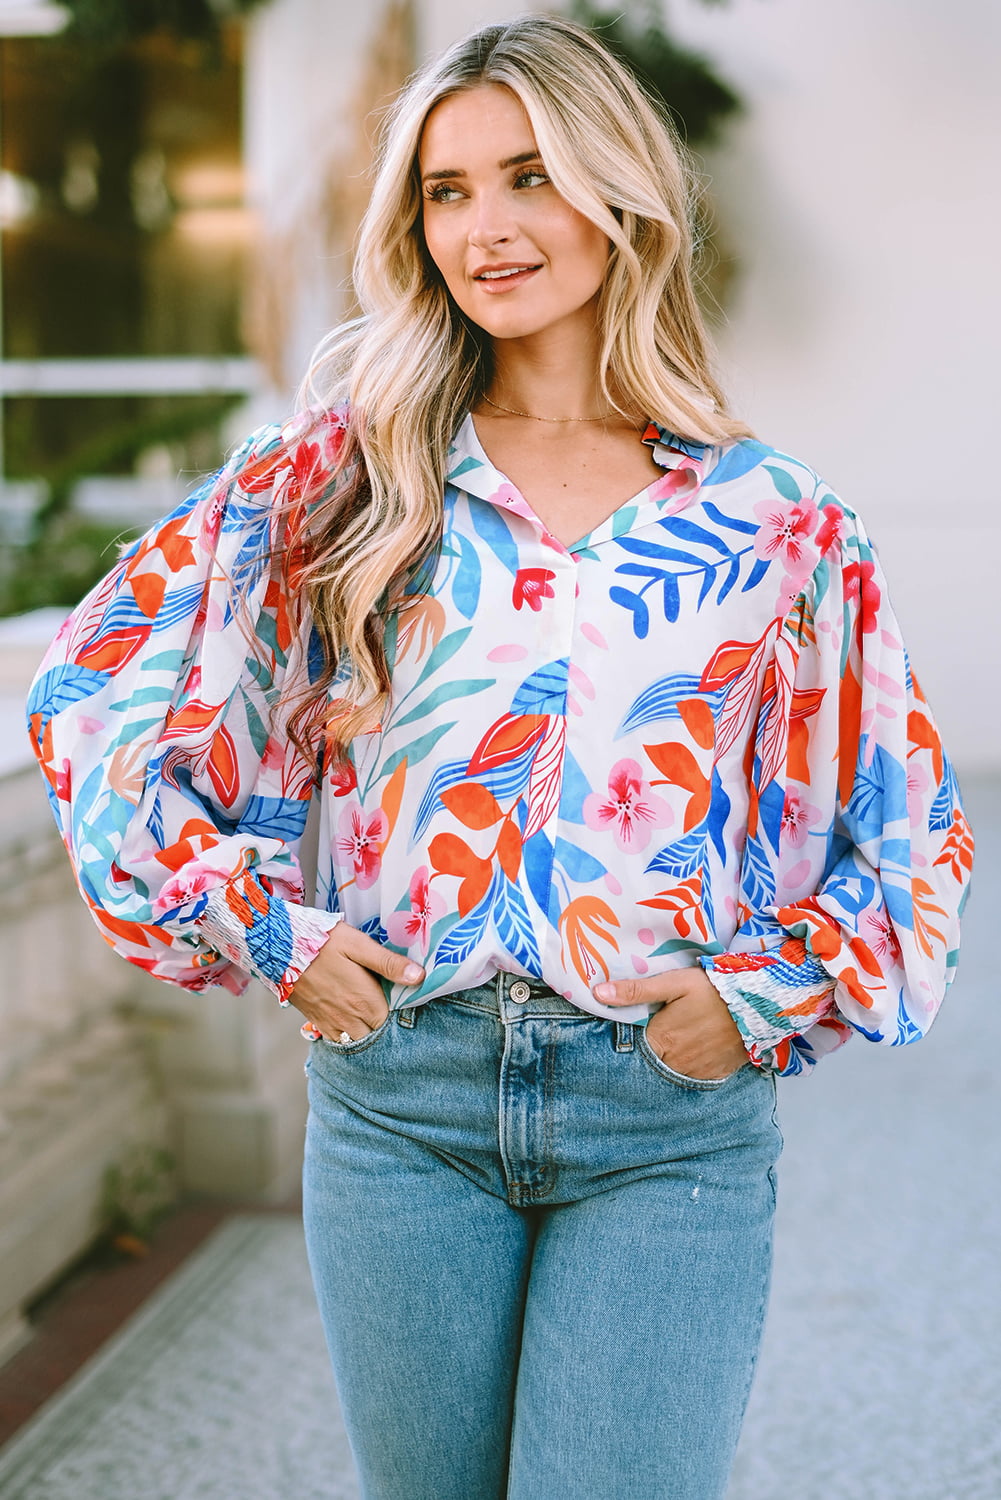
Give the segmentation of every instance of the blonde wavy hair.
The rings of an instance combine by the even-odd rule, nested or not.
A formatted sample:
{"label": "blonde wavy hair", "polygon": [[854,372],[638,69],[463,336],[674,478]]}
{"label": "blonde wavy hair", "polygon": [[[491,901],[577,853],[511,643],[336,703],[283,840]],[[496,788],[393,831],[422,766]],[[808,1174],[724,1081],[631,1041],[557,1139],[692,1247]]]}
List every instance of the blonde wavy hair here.
{"label": "blonde wavy hair", "polygon": [[326,724],[330,750],[340,757],[353,736],[376,728],[392,688],[383,637],[386,620],[415,597],[415,569],[435,553],[442,527],[447,449],[462,418],[488,386],[492,371],[489,339],[462,315],[447,291],[424,243],[418,153],[425,121],[433,107],[452,94],[486,84],[508,87],[523,104],[555,190],[606,234],[612,246],[599,305],[601,390],[611,407],[627,417],[651,417],[681,436],[717,444],[746,435],[749,429],[731,415],[711,372],[708,339],[693,287],[691,222],[696,190],[686,153],[671,126],[632,75],[591,32],[563,18],[532,16],[480,29],[425,66],[405,86],[386,119],[370,202],[360,232],[353,277],[362,316],[334,330],[319,346],[299,397],[313,413],[344,407],[348,428],[336,469],[317,479],[305,551],[299,541],[286,581],[295,603],[308,605],[323,646],[325,665],[289,725],[297,739],[336,679],[339,695]]}

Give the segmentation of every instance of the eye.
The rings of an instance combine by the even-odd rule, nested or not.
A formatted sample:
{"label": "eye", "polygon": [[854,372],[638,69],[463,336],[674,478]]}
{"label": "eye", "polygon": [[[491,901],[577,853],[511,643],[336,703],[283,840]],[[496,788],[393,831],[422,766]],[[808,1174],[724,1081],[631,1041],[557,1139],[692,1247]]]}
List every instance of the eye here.
{"label": "eye", "polygon": [[427,185],[424,196],[430,201],[438,203],[451,202],[462,195],[454,185],[447,183]]}
{"label": "eye", "polygon": [[538,170],[533,169],[520,173],[516,178],[514,184],[515,188],[524,187],[532,187],[547,183],[550,180],[546,174]]}

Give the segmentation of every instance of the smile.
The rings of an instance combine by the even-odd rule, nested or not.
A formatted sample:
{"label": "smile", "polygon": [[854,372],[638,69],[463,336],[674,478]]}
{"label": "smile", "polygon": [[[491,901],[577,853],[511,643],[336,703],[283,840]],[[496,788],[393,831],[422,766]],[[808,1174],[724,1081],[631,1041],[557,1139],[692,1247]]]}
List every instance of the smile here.
{"label": "smile", "polygon": [[473,277],[484,289],[500,291],[521,284],[540,269],[541,265],[521,265],[485,270],[478,273]]}

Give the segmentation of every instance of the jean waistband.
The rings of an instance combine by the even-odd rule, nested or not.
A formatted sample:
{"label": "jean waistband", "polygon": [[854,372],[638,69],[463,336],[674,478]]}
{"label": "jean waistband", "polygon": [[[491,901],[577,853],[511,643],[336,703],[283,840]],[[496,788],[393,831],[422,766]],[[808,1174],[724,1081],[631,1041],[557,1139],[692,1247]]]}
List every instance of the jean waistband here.
{"label": "jean waistband", "polygon": [[503,1017],[560,1015],[594,1021],[594,1016],[556,992],[542,980],[501,971],[481,985],[438,997],[438,1001],[464,1004]]}

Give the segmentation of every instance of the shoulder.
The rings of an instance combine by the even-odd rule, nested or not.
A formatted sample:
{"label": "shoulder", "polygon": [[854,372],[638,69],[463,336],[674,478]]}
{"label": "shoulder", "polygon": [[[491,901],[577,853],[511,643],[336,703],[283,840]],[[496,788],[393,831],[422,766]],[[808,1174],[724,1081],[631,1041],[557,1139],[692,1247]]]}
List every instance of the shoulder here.
{"label": "shoulder", "polygon": [[798,537],[804,543],[809,541],[816,560],[828,557],[846,543],[851,547],[870,546],[864,524],[858,512],[849,506],[812,465],[800,458],[755,438],[747,438],[707,450],[702,486],[702,503],[714,504],[756,526],[756,530]]}

